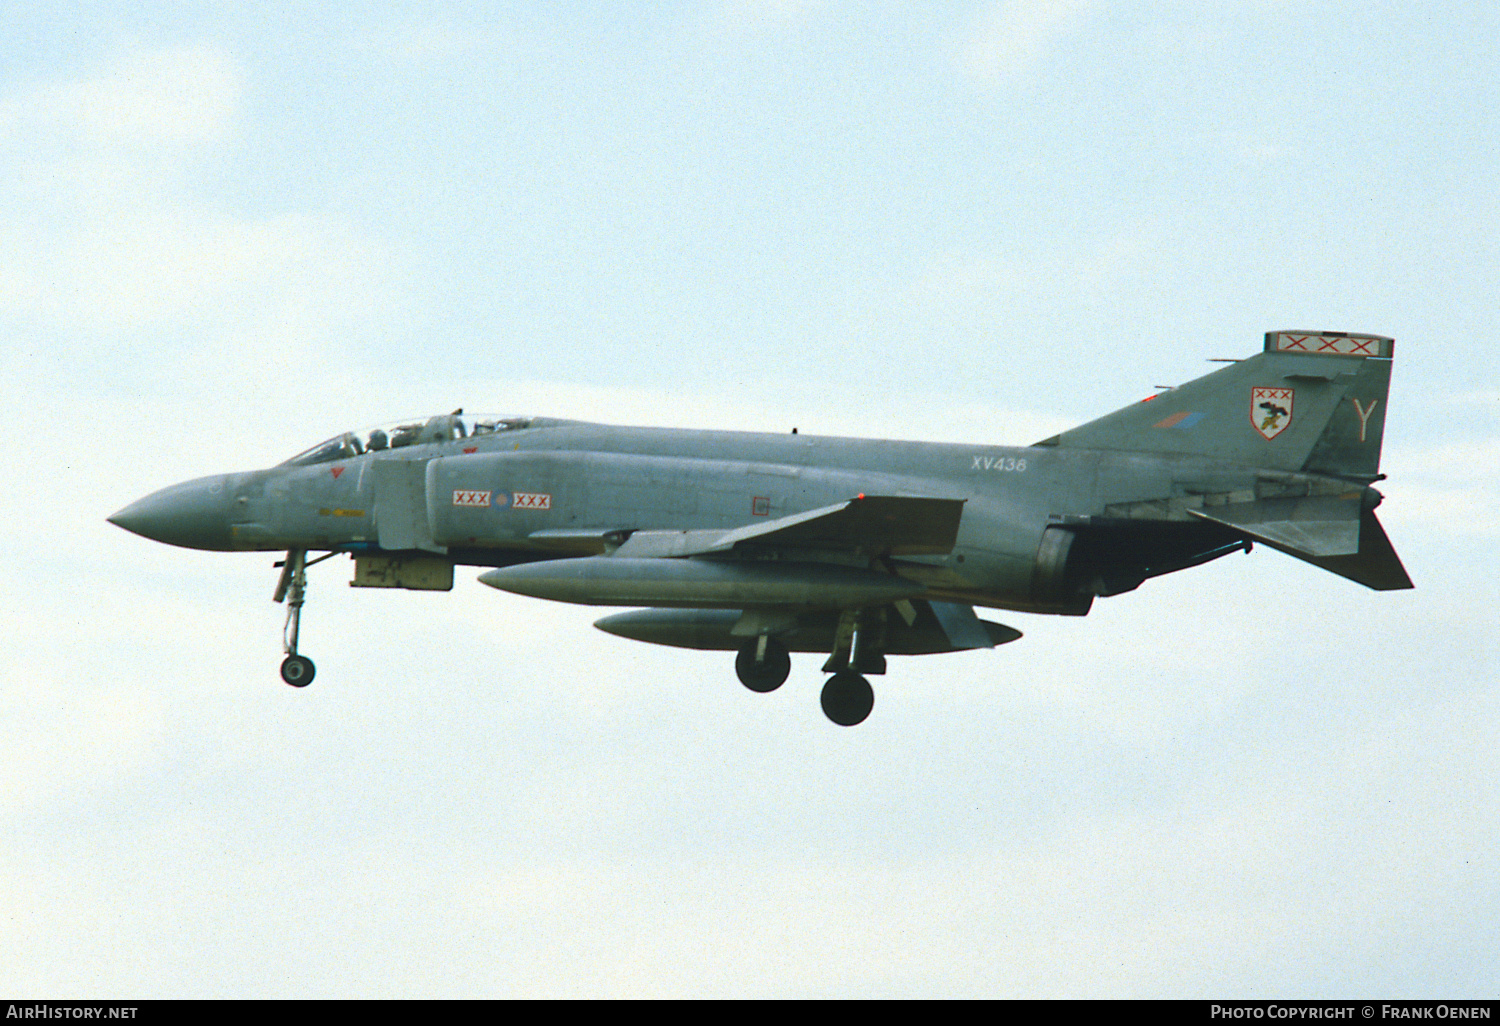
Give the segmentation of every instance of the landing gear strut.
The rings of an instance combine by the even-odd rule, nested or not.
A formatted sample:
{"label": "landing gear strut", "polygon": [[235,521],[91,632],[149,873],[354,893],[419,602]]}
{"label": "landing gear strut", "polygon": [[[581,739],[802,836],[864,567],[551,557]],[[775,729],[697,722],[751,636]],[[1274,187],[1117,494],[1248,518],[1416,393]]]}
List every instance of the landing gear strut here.
{"label": "landing gear strut", "polygon": [[834,650],[822,669],[833,674],[822,688],[821,703],[825,715],[836,724],[849,727],[863,722],[873,710],[874,692],[863,673],[882,674],[886,673],[886,660],[883,652],[885,639],[885,610],[845,610],[841,615],[835,635]]}
{"label": "landing gear strut", "polygon": [[[866,720],[873,709],[874,691],[864,674],[885,674],[886,609],[845,609],[840,615],[834,637],[833,652],[823,667],[824,672],[831,674],[821,690],[821,706],[831,722],[844,726],[853,726]],[[736,672],[741,682],[750,690],[763,693],[774,691],[788,679],[791,661],[786,644],[771,635],[769,630],[749,638],[740,648],[735,662]]]}
{"label": "landing gear strut", "polygon": [[312,660],[297,653],[301,615],[306,593],[306,568],[336,554],[331,552],[310,562],[306,558],[306,550],[289,550],[285,561],[276,565],[282,567],[282,573],[274,597],[275,602],[286,602],[288,609],[283,635],[285,658],[280,667],[281,678],[288,684],[295,687],[305,687],[312,682],[316,671]]}

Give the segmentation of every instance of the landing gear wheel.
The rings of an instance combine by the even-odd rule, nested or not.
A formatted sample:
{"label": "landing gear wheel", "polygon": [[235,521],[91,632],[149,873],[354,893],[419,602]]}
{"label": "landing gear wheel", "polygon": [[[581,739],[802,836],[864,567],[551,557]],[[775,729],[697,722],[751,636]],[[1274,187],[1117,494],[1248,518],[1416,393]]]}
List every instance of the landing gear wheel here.
{"label": "landing gear wheel", "polygon": [[312,661],[305,656],[291,655],[286,658],[281,665],[280,672],[283,680],[288,684],[295,687],[304,687],[311,683],[315,675],[315,667]]}
{"label": "landing gear wheel", "polygon": [[752,640],[741,649],[736,659],[735,668],[740,681],[750,690],[761,693],[771,692],[780,687],[789,676],[791,665],[789,654],[784,645],[767,637],[761,659],[757,661],[757,653],[761,639]]}
{"label": "landing gear wheel", "polygon": [[843,671],[831,676],[822,688],[821,701],[823,710],[830,720],[842,726],[853,726],[865,720],[872,710],[874,702],[874,692],[866,678],[853,672]]}

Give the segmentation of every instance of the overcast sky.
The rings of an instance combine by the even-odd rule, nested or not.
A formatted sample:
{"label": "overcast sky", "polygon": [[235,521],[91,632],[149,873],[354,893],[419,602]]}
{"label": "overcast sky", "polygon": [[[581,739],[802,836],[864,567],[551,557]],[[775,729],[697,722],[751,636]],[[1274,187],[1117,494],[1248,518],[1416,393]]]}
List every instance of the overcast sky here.
{"label": "overcast sky", "polygon": [[[1500,933],[1500,701],[1495,646],[1499,520],[1500,14],[1492,3],[1026,0],[937,4],[781,2],[280,5],[136,3],[8,6],[0,23],[0,384],[13,470],[0,494],[0,992],[22,997],[649,996],[1494,996]],[[1262,548],[1101,601],[1087,619],[989,613],[1027,636],[997,651],[894,660],[866,724],[842,730],[820,714],[818,656],[795,656],[792,680],[769,696],[739,686],[728,655],[659,649],[594,632],[598,611],[502,595],[461,567],[452,594],[350,590],[344,558],[314,567],[301,638],[319,673],[305,692],[283,686],[274,555],[200,553],[153,544],[104,522],[130,500],[183,478],[271,465],[338,431],[456,408],[637,423],[1025,444],[1257,351],[1265,330],[1371,331],[1397,338],[1380,514],[1418,588],[1381,595]]]}

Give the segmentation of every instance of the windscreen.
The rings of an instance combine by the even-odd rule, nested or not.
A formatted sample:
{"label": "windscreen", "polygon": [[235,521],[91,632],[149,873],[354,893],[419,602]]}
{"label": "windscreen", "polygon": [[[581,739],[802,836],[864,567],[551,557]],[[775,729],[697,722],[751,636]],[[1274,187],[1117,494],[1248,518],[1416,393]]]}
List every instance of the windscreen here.
{"label": "windscreen", "polygon": [[318,444],[284,462],[285,466],[305,466],[353,458],[368,453],[419,445],[440,443],[523,429],[531,425],[531,418],[482,415],[466,419],[460,412],[421,419],[400,421],[357,432],[346,432]]}

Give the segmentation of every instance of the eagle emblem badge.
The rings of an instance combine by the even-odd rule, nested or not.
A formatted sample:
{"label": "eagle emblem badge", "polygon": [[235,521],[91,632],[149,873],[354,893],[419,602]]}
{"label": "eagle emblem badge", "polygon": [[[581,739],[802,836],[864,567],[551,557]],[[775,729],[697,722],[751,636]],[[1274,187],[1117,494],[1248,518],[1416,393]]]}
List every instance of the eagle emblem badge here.
{"label": "eagle emblem badge", "polygon": [[1288,427],[1292,421],[1294,404],[1294,389],[1281,387],[1251,387],[1250,418],[1252,425],[1262,437],[1268,440],[1273,439]]}

